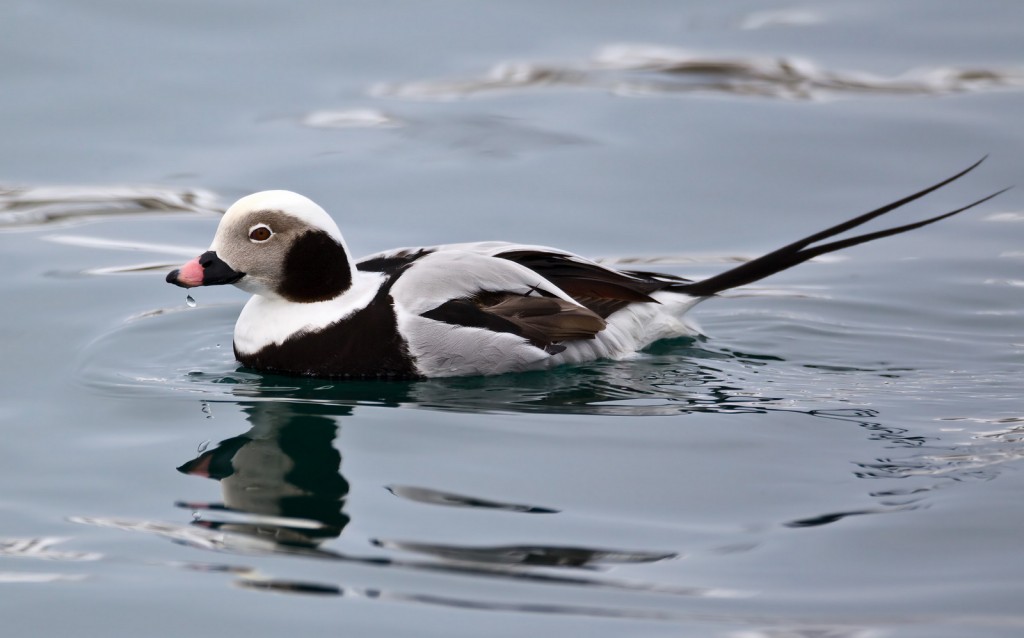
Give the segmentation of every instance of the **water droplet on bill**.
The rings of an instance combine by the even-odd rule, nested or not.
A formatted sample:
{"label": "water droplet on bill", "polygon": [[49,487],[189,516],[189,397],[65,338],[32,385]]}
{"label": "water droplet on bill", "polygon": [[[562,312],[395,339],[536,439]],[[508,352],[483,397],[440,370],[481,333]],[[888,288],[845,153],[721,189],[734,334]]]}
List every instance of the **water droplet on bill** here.
{"label": "water droplet on bill", "polygon": [[195,300],[191,295],[192,294],[188,294],[186,297],[186,303],[189,307],[194,308],[197,306],[197,302]]}

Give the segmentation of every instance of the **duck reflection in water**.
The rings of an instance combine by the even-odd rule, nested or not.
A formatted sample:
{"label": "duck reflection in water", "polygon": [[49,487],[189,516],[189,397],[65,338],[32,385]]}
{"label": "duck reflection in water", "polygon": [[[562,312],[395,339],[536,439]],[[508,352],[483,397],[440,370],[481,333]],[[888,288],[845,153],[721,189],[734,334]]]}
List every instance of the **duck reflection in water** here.
{"label": "duck reflection in water", "polygon": [[[342,455],[334,444],[339,432],[339,417],[350,415],[353,407],[327,400],[325,387],[269,387],[265,385],[258,391],[251,387],[237,392],[257,399],[238,403],[252,427],[245,433],[224,440],[177,468],[182,473],[218,480],[223,496],[223,503],[179,502],[177,506],[204,513],[192,525],[238,538],[249,538],[260,542],[228,544],[241,550],[303,555],[424,570],[501,575],[506,569],[517,578],[532,578],[517,570],[543,566],[600,569],[622,564],[655,562],[676,557],[674,552],[568,546],[528,545],[451,545],[406,540],[371,538],[370,545],[385,552],[430,557],[427,561],[377,556],[357,557],[321,547],[322,543],[339,537],[351,518],[343,511],[350,486],[340,472]],[[440,507],[500,511],[516,515],[556,515],[559,510],[534,504],[508,502],[479,496],[454,493],[421,486],[392,484],[382,487],[403,501]],[[536,580],[577,583],[578,578],[536,574]],[[289,401],[278,394],[287,389]],[[263,382],[273,385],[273,377],[266,377]],[[307,390],[317,396],[312,400]]]}
{"label": "duck reflection in water", "polygon": [[340,473],[341,454],[332,444],[339,430],[335,420],[340,407],[320,404],[259,401],[240,403],[252,426],[248,432],[225,440],[177,468],[182,473],[219,480],[224,503],[178,503],[182,507],[207,511],[223,520],[196,520],[195,525],[252,536],[284,546],[313,548],[325,541],[339,536],[349,520],[343,509],[350,485]]}

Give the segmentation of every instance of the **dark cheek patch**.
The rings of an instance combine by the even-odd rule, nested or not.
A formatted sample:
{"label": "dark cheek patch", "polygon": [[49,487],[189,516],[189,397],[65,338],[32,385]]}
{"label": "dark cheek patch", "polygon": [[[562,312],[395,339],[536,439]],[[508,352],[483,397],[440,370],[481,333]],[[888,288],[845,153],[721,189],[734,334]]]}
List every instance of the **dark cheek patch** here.
{"label": "dark cheek patch", "polygon": [[335,297],[347,290],[351,285],[352,279],[347,255],[343,247],[328,234],[319,230],[307,232],[297,238],[286,255],[283,268],[283,280],[277,292],[290,301],[304,303],[324,301]]}

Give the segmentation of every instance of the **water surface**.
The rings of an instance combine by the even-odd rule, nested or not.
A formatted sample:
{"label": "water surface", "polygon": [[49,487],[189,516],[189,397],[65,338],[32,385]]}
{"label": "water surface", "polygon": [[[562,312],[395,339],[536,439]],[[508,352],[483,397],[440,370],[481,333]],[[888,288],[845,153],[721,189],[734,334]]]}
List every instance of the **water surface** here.
{"label": "water surface", "polygon": [[523,375],[397,383],[343,383],[262,375],[238,368],[231,354],[231,329],[245,296],[234,289],[199,289],[193,308],[163,274],[208,245],[223,206],[251,191],[285,187],[309,194],[333,213],[355,252],[485,238],[547,244],[686,276],[704,276],[946,177],[988,153],[986,164],[957,184],[896,215],[896,224],[943,212],[1021,180],[1024,10],[1013,3],[904,2],[551,4],[184,2],[163,6],[50,1],[6,3],[0,11],[3,94],[0,98],[0,252],[4,263],[0,424],[3,429],[0,553],[0,607],[11,635],[177,635],[188,633],[522,636],[574,632],[603,636],[1017,636],[1023,629],[1021,568],[1024,334],[1024,205],[1019,189],[948,222],[803,266],[697,307],[702,337],[660,343],[635,358]]}

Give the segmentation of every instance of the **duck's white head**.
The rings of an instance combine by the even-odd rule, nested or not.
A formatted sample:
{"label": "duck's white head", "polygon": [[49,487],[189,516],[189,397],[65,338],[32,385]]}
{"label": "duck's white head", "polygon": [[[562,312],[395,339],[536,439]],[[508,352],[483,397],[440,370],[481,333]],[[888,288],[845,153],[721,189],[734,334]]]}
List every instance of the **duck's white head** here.
{"label": "duck's white head", "polygon": [[304,196],[286,190],[272,190],[252,194],[238,200],[226,211],[219,225],[209,251],[168,274],[167,282],[184,287],[230,283],[251,293],[302,303],[322,301],[338,296],[351,286],[354,268],[340,231],[332,218],[318,205]]}

